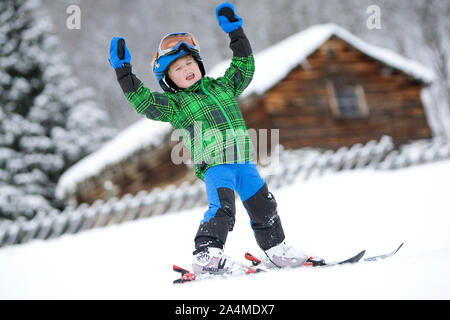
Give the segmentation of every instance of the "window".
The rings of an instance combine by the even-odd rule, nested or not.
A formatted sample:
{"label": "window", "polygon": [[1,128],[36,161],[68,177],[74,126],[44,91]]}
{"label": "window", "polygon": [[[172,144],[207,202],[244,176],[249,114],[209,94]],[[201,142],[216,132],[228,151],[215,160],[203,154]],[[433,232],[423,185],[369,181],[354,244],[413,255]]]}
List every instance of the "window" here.
{"label": "window", "polygon": [[368,117],[369,113],[363,89],[361,85],[336,85],[329,81],[327,85],[328,87],[330,108],[331,108],[333,114],[336,118],[349,119],[360,119]]}

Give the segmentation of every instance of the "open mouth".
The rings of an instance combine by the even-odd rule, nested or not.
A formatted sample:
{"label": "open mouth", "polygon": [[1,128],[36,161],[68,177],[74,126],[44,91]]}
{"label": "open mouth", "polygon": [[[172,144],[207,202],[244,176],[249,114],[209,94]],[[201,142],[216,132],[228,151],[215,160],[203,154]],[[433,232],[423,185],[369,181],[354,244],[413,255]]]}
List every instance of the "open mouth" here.
{"label": "open mouth", "polygon": [[192,73],[190,74],[186,77],[187,82],[188,81],[190,81],[194,79],[195,77],[196,76]]}

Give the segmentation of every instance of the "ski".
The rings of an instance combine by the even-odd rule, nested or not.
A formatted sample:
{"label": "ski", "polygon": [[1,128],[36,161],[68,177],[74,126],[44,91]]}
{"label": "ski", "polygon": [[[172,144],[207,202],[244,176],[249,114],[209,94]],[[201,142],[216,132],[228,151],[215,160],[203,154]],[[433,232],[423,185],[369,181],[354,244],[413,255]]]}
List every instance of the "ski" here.
{"label": "ski", "polygon": [[[182,275],[180,278],[173,281],[174,284],[178,284],[195,281],[214,278],[220,276],[224,277],[240,275],[247,275],[260,272],[271,271],[261,266],[261,260],[256,257],[250,253],[246,252],[244,258],[251,262],[252,266],[247,268],[246,270],[238,273],[223,272],[219,272],[200,274],[196,274],[186,269],[173,265],[173,271],[174,271]],[[359,261],[365,253],[365,249],[354,256],[350,258],[340,261],[326,263],[322,260],[315,260],[311,256],[304,265],[306,267],[323,267],[336,265],[340,264],[355,263]]]}
{"label": "ski", "polygon": [[[253,264],[244,271],[237,273],[225,272],[198,274],[193,273],[186,269],[181,268],[173,264],[173,271],[181,274],[180,278],[173,281],[174,284],[184,283],[206,279],[210,279],[219,276],[226,277],[240,275],[245,275],[274,270],[272,269],[267,269],[261,266],[262,262],[260,259],[248,252],[246,252],[244,258]],[[304,263],[303,267],[317,267],[321,268],[347,264],[352,264],[360,262],[373,262],[391,257],[397,253],[403,245],[405,243],[402,243],[391,252],[384,254],[363,258],[366,251],[362,250],[355,255],[347,259],[330,262],[326,262],[322,259],[311,257]]]}
{"label": "ski", "polygon": [[245,271],[234,273],[228,271],[209,273],[196,274],[180,267],[173,265],[173,271],[181,274],[180,278],[173,281],[174,284],[178,284],[183,283],[195,281],[209,279],[220,276],[224,277],[242,275],[247,275],[260,272],[264,272],[265,270],[258,268],[250,267],[246,267]]}
{"label": "ski", "polygon": [[[365,250],[363,250],[351,257],[344,260],[335,261],[326,263],[323,259],[316,260],[315,258],[311,257],[302,265],[305,267],[326,267],[345,264],[350,264],[359,262],[364,255],[365,254]],[[247,252],[245,255],[245,259],[251,262],[254,267],[258,266],[261,264],[261,260],[257,258],[251,254]]]}
{"label": "ski", "polygon": [[317,265],[314,267],[327,267],[331,266],[347,264],[351,264],[359,262],[361,260],[365,253],[365,250],[362,250],[362,251],[351,257],[347,259],[339,261],[329,262],[325,262],[322,264]]}
{"label": "ski", "polygon": [[363,259],[362,262],[371,262],[380,260],[385,259],[391,257],[397,253],[403,245],[405,243],[401,243],[396,249],[391,252],[385,254],[374,256],[368,257]]}

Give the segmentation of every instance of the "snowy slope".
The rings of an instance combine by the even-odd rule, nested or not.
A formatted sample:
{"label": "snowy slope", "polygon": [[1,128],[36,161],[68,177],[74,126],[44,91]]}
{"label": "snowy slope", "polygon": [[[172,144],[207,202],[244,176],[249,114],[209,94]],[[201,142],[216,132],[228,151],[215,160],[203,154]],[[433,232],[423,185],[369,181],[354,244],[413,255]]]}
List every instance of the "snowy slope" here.
{"label": "snowy slope", "polygon": [[[393,171],[355,170],[297,183],[274,192],[287,237],[287,241],[309,252],[332,260],[349,256],[362,249],[367,249],[367,255],[381,254],[392,249],[402,241],[406,244],[395,257],[385,261],[324,269],[301,269],[244,276],[226,280],[220,279],[176,286],[171,283],[177,275],[170,270],[173,263],[189,268],[194,236],[203,213],[202,209],[179,212],[90,231],[46,241],[34,241],[27,244],[0,249],[0,299],[23,298],[56,298],[188,299],[390,299],[450,299],[450,204],[448,197],[450,186],[450,160]],[[245,250],[258,253],[244,208],[238,201],[236,229],[229,235],[226,252],[234,257],[242,257]]]}

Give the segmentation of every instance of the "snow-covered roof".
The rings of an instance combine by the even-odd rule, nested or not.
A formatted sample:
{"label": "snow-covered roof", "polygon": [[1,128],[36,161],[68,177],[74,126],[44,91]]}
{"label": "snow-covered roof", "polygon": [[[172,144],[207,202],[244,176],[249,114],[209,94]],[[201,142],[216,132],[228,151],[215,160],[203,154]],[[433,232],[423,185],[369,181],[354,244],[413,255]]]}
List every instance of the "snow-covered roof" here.
{"label": "snow-covered roof", "polygon": [[65,194],[74,192],[77,184],[86,179],[98,175],[106,166],[117,163],[126,158],[138,150],[141,149],[159,145],[165,135],[169,133],[172,127],[169,123],[165,122],[153,121],[143,118],[125,129],[118,134],[97,151],[89,155],[78,162],[64,173],[59,180],[56,191],[57,197],[63,197]]}
{"label": "snow-covered roof", "polygon": [[[320,25],[314,25],[303,31],[293,35],[278,43],[260,52],[255,54],[255,60],[256,68],[253,80],[247,89],[243,93],[242,97],[264,93],[285,77],[291,70],[300,64],[326,41],[331,37],[335,36],[345,41],[355,48],[367,55],[385,64],[401,71],[417,79],[426,83],[430,83],[434,78],[434,74],[431,70],[416,62],[401,56],[390,50],[369,44],[336,24],[324,24]],[[216,78],[222,76],[229,65],[230,61],[227,60],[220,63],[213,68],[209,74],[212,77]]]}

